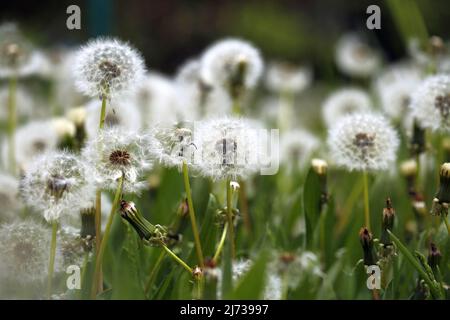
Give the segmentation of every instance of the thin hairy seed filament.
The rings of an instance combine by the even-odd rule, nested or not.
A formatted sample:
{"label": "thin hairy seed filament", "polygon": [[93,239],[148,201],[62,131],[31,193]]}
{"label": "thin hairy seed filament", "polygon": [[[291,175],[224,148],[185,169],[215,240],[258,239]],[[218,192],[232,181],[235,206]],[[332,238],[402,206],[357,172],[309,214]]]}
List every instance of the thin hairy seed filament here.
{"label": "thin hairy seed filament", "polygon": [[51,299],[52,289],[52,285],[54,269],[55,259],[56,253],[56,249],[57,235],[58,225],[57,221],[53,221],[52,224],[52,233],[51,242],[50,253],[48,271],[47,293],[47,296],[49,300]]}
{"label": "thin hairy seed filament", "polygon": [[364,198],[364,207],[365,221],[365,225],[367,229],[371,230],[370,225],[370,217],[369,200],[368,181],[368,175],[366,171],[363,171],[363,178]]}
{"label": "thin hairy seed filament", "polygon": [[17,78],[14,76],[12,76],[9,81],[9,85],[8,108],[8,142],[9,146],[8,151],[8,159],[9,169],[11,174],[15,175],[16,168],[15,149],[15,132],[17,123],[16,106],[16,96]]}
{"label": "thin hairy seed filament", "polygon": [[100,275],[101,276],[103,255],[107,244],[114,216],[118,208],[121,198],[123,185],[124,176],[122,172],[121,178],[120,176],[114,199],[105,230],[100,246],[99,250],[97,253],[95,267],[94,280],[92,284],[91,297],[94,300],[100,288],[98,287],[99,279]]}
{"label": "thin hairy seed filament", "polygon": [[160,244],[165,251],[178,263],[187,271],[188,271],[191,275],[193,271],[191,267],[190,267],[179,257],[172,251],[162,242],[160,242]]}
{"label": "thin hairy seed filament", "polygon": [[229,228],[229,238],[231,245],[231,254],[233,260],[235,257],[235,251],[234,228],[232,213],[232,193],[231,180],[227,178],[227,183],[226,187],[227,191],[227,217]]}
{"label": "thin hairy seed filament", "polygon": [[182,167],[185,187],[189,210],[189,214],[191,222],[194,238],[196,250],[199,266],[203,269],[204,263],[204,259],[197,225],[192,198],[191,190],[189,181],[189,177],[187,164],[184,160]]}
{"label": "thin hairy seed filament", "polygon": [[219,244],[213,257],[213,261],[217,263],[224,246],[225,241],[228,229],[228,223],[225,223],[222,233],[219,243]]}

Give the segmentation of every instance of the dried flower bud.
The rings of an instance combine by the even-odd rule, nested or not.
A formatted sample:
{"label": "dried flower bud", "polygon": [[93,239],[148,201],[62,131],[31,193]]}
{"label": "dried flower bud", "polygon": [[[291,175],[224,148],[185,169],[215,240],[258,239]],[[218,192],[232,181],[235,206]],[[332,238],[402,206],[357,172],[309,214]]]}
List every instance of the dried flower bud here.
{"label": "dried flower bud", "polygon": [[364,264],[369,266],[370,265],[375,265],[377,261],[374,250],[373,249],[373,237],[369,230],[364,227],[360,230],[359,234],[360,242],[363,249],[364,259]]}
{"label": "dried flower bud", "polygon": [[450,163],[445,163],[441,166],[440,173],[440,184],[439,189],[433,201],[432,210],[432,214],[441,215],[447,216],[450,200]]}
{"label": "dried flower bud", "polygon": [[428,263],[432,269],[436,268],[439,264],[442,256],[440,251],[435,244],[436,243],[431,242],[430,245],[428,257]]}
{"label": "dried flower bud", "polygon": [[415,156],[420,154],[424,152],[426,148],[425,135],[425,129],[422,128],[419,124],[417,120],[415,120],[413,126],[413,132],[410,143],[410,152],[412,156]]}
{"label": "dried flower bud", "polygon": [[96,233],[95,224],[95,209],[96,208],[92,207],[90,208],[84,209],[80,211],[81,221],[81,229],[80,234],[81,238],[85,239],[89,237],[91,238],[91,239],[95,237]]}
{"label": "dried flower bud", "polygon": [[386,230],[392,230],[394,222],[395,215],[395,211],[392,206],[392,202],[390,198],[389,197],[386,201],[386,209],[385,207],[383,211],[382,224],[382,230],[380,242],[385,246],[393,245],[392,244],[389,234]]}

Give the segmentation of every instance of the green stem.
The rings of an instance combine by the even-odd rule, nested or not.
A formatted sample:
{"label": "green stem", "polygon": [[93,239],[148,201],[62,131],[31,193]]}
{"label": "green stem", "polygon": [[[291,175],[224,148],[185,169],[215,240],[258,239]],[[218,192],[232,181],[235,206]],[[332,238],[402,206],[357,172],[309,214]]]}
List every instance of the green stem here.
{"label": "green stem", "polygon": [[213,261],[217,263],[218,261],[218,259],[223,249],[223,248],[225,241],[228,228],[228,223],[225,223],[223,231],[220,239],[219,244],[213,257]]}
{"label": "green stem", "polygon": [[145,293],[146,297],[150,289],[154,279],[160,267],[165,256],[165,251],[161,251],[161,253],[158,258],[155,264],[150,273],[149,278],[147,282],[144,291],[144,295]]}
{"label": "green stem", "polygon": [[99,124],[99,129],[103,129],[105,121],[106,113],[106,104],[107,100],[106,95],[103,95],[102,100],[101,110]]}
{"label": "green stem", "polygon": [[449,237],[450,235],[450,227],[449,223],[447,219],[447,216],[443,215],[442,214],[442,219],[443,219],[447,229],[448,233]]}
{"label": "green stem", "polygon": [[198,262],[200,267],[203,268],[204,266],[204,262],[202,249],[198,230],[197,225],[195,213],[192,199],[192,195],[190,185],[189,178],[187,162],[183,161],[182,171],[183,171],[184,182],[187,200],[188,202],[189,214],[191,222],[194,238]]}
{"label": "green stem", "polygon": [[365,221],[365,225],[368,230],[371,230],[370,225],[370,218],[369,199],[368,180],[368,175],[366,171],[363,171],[363,178],[364,198],[364,207]]}
{"label": "green stem", "polygon": [[227,217],[229,229],[229,237],[231,245],[231,255],[232,259],[230,260],[234,260],[235,256],[235,252],[234,231],[234,227],[232,213],[232,193],[231,180],[227,178],[227,187],[226,185],[227,193]]}
{"label": "green stem", "polygon": [[15,175],[16,173],[15,145],[15,132],[17,123],[16,106],[16,96],[17,78],[14,76],[12,76],[9,81],[9,87],[8,110],[8,142],[9,146],[8,150],[9,154],[8,153],[9,168],[11,173]]}
{"label": "green stem", "polygon": [[178,263],[187,271],[192,275],[193,270],[192,269],[192,268],[188,266],[185,262],[172,251],[163,243],[162,242],[160,243],[164,250]]}
{"label": "green stem", "polygon": [[[89,259],[89,251],[86,251],[84,255],[82,268],[81,275],[81,283],[84,289],[84,287],[86,276],[87,270],[86,270],[88,265]],[[83,292],[81,289],[80,292],[79,299],[82,299],[83,297]]]}
{"label": "green stem", "polygon": [[49,300],[51,299],[52,289],[52,283],[54,270],[56,251],[57,233],[58,229],[58,225],[57,221],[53,221],[52,224],[52,234],[51,241],[50,254],[48,270],[47,294],[47,296]]}
{"label": "green stem", "polygon": [[103,257],[110,232],[115,212],[117,211],[121,197],[122,193],[123,181],[124,180],[123,175],[120,177],[114,199],[110,213],[105,230],[103,238],[101,242],[99,250],[96,257],[95,267],[94,280],[92,285],[91,296],[94,300],[99,289],[98,285],[100,276],[101,276],[102,264]]}

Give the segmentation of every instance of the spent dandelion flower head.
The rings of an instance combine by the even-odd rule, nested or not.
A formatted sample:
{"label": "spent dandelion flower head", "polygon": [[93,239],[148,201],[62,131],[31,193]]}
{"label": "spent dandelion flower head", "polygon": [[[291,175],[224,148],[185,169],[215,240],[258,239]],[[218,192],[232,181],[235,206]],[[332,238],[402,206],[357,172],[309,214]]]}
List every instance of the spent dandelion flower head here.
{"label": "spent dandelion flower head", "polygon": [[194,143],[198,150],[196,153],[195,161],[201,174],[214,180],[227,178],[235,180],[238,178],[244,178],[258,171],[261,167],[264,156],[263,146],[258,136],[258,131],[262,126],[257,122],[242,118],[222,117],[224,118],[211,119],[200,122],[195,128]]}
{"label": "spent dandelion flower head", "polygon": [[309,87],[312,81],[312,72],[310,68],[305,66],[298,66],[292,65],[288,63],[282,62],[274,62],[268,65],[266,76],[265,79],[266,87],[270,90],[277,93],[282,92],[298,93],[304,91],[308,87]]}
{"label": "spent dandelion flower head", "polygon": [[158,153],[159,144],[151,134],[144,134],[134,131],[127,131],[113,127],[102,130],[95,138],[90,140],[82,152],[82,156],[86,159],[92,171],[96,185],[103,189],[114,190],[117,188],[118,180],[123,176],[124,180],[123,185],[124,192],[129,193],[134,193],[139,191],[146,186],[145,182],[139,180],[142,172],[152,169],[154,155]]}
{"label": "spent dandelion flower head", "polygon": [[257,83],[263,72],[263,62],[259,50],[249,43],[239,39],[229,38],[217,42],[212,45],[206,50],[201,59],[201,77],[206,84],[225,88],[233,96],[238,95],[242,89],[253,88]]}
{"label": "spent dandelion flower head", "polygon": [[135,90],[143,77],[145,68],[143,59],[139,53],[129,45],[117,39],[99,38],[90,41],[79,49],[73,63],[73,72],[75,79],[77,88],[83,93],[88,96],[95,97],[105,97],[110,98],[128,92]]}
{"label": "spent dandelion flower head", "polygon": [[[30,165],[35,157],[45,152],[57,149],[59,137],[56,130],[51,124],[51,120],[34,120],[18,128],[15,135],[15,157],[18,164],[21,169],[24,170]],[[3,157],[7,154],[8,143],[6,141],[3,145]],[[6,164],[6,159],[3,160]]]}
{"label": "spent dandelion flower head", "polygon": [[27,205],[34,208],[44,216],[45,220],[49,222],[56,221],[64,214],[77,214],[80,208],[85,207],[92,202],[91,195],[94,191],[93,185],[90,178],[89,178],[86,165],[77,156],[65,151],[56,151],[52,152],[48,152],[37,157],[26,171],[21,182],[21,195],[24,199]]}
{"label": "spent dandelion flower head", "polygon": [[2,209],[0,213],[0,221],[8,221],[18,217],[21,209],[22,209],[22,202],[19,198],[19,180],[11,175],[4,173],[0,173],[0,202],[2,205]]}
{"label": "spent dandelion flower head", "polygon": [[[142,126],[142,116],[136,101],[132,99],[117,98],[112,101],[106,110],[104,122],[104,128],[119,128],[130,131],[138,131]],[[92,100],[85,105],[86,111],[85,127],[88,138],[94,138],[99,133],[98,124],[100,120],[101,106],[97,100]]]}
{"label": "spent dandelion flower head", "polygon": [[349,87],[337,90],[330,94],[323,103],[322,108],[322,116],[326,125],[330,128],[339,119],[349,114],[369,112],[372,108],[372,102],[370,97],[366,91],[355,87]]}
{"label": "spent dandelion flower head", "polygon": [[42,54],[33,49],[33,47],[30,42],[26,39],[14,23],[5,23],[0,26],[0,77],[3,78],[14,76],[26,76],[38,71],[43,59]]}
{"label": "spent dandelion flower head", "polygon": [[[31,220],[17,221],[0,226],[0,265],[3,272],[0,275],[1,278],[5,278],[17,283],[42,282],[46,280],[47,276],[50,242],[50,230],[38,222]],[[55,268],[56,272],[61,270],[61,262],[59,249],[57,250]]]}
{"label": "spent dandelion flower head", "polygon": [[373,48],[359,35],[351,33],[343,35],[337,42],[335,55],[336,63],[341,72],[352,77],[357,77],[366,78],[374,74],[381,64],[381,58],[378,52]]}
{"label": "spent dandelion flower head", "polygon": [[418,120],[420,125],[424,128],[430,129],[433,131],[439,131],[450,132],[450,76],[442,74],[428,77],[421,82],[411,97],[411,105],[412,115]]}
{"label": "spent dandelion flower head", "polygon": [[281,162],[285,164],[289,169],[297,168],[302,169],[308,162],[308,161],[314,153],[320,146],[320,140],[310,132],[302,129],[295,129],[286,133],[281,136],[280,146],[280,150]]}
{"label": "spent dandelion flower head", "polygon": [[383,110],[385,114],[394,119],[399,119],[404,117],[404,115],[410,111],[409,106],[411,102],[411,97],[420,83],[422,78],[422,74],[420,70],[412,65],[396,65],[390,67],[379,75],[376,79],[374,84],[375,90],[379,98]]}
{"label": "spent dandelion flower head", "polygon": [[397,133],[391,126],[386,118],[378,114],[368,113],[370,114],[359,114],[349,115],[338,120],[336,124],[329,130],[328,137],[328,144],[331,156],[337,165],[342,166],[349,170],[367,171],[386,170],[396,161],[396,153],[399,145],[399,141]]}

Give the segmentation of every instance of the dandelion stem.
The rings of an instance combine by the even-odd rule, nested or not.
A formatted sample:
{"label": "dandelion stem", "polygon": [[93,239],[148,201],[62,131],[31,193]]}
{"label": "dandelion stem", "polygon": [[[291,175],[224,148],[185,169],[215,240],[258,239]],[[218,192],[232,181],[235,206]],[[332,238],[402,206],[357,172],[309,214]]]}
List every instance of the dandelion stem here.
{"label": "dandelion stem", "polygon": [[52,284],[54,269],[56,250],[57,233],[58,229],[58,225],[57,221],[53,221],[52,224],[52,234],[51,241],[50,254],[48,270],[47,296],[49,300],[50,300],[52,292]]}
{"label": "dandelion stem", "polygon": [[222,251],[225,241],[227,233],[228,227],[228,223],[225,223],[222,234],[220,239],[219,244],[213,257],[213,261],[217,263],[219,257]]}
{"label": "dandelion stem", "polygon": [[232,191],[231,180],[227,178],[227,187],[226,185],[227,193],[227,215],[229,230],[229,237],[231,245],[231,253],[232,261],[235,257],[235,253],[234,232],[234,227],[232,213]]}
{"label": "dandelion stem", "polygon": [[116,212],[121,198],[122,193],[123,181],[124,180],[123,175],[119,179],[117,188],[111,210],[105,229],[104,235],[100,245],[99,251],[97,253],[95,267],[94,280],[92,285],[91,296],[94,300],[99,289],[98,282],[99,284],[99,277],[101,276],[102,264],[103,257],[107,242],[110,232],[115,212]]}
{"label": "dandelion stem", "polygon": [[236,97],[234,98],[233,99],[232,112],[235,116],[239,116],[241,113],[241,109],[239,99],[240,98]]}
{"label": "dandelion stem", "polygon": [[15,133],[17,120],[16,109],[16,96],[17,78],[14,76],[12,76],[9,81],[9,86],[8,109],[8,142],[9,146],[8,150],[9,154],[8,153],[9,168],[11,173],[15,174],[16,167],[15,152]]}
{"label": "dandelion stem", "polygon": [[447,219],[447,216],[443,215],[442,214],[442,219],[443,219],[447,229],[448,233],[449,237],[450,235],[450,227],[449,223]]}
{"label": "dandelion stem", "polygon": [[159,270],[166,253],[165,251],[161,251],[161,253],[158,258],[150,273],[149,278],[147,282],[144,291],[144,295],[145,293],[146,297],[150,289],[154,279],[156,275]]}
{"label": "dandelion stem", "polygon": [[364,205],[365,221],[365,225],[367,229],[371,230],[370,225],[370,218],[369,199],[368,180],[368,175],[366,171],[363,171],[363,178],[364,198]]}
{"label": "dandelion stem", "polygon": [[163,249],[178,263],[191,274],[192,274],[193,271],[191,267],[190,267],[179,257],[172,251],[163,243],[162,242],[160,243]]}
{"label": "dandelion stem", "polygon": [[103,129],[105,121],[106,113],[106,103],[107,99],[106,95],[103,95],[102,100],[101,111],[100,116],[99,129]]}
{"label": "dandelion stem", "polygon": [[191,222],[194,238],[196,251],[199,265],[203,269],[204,264],[203,254],[197,225],[192,198],[187,163],[183,161],[182,171],[183,171],[184,182],[187,200],[188,202],[189,214]]}

